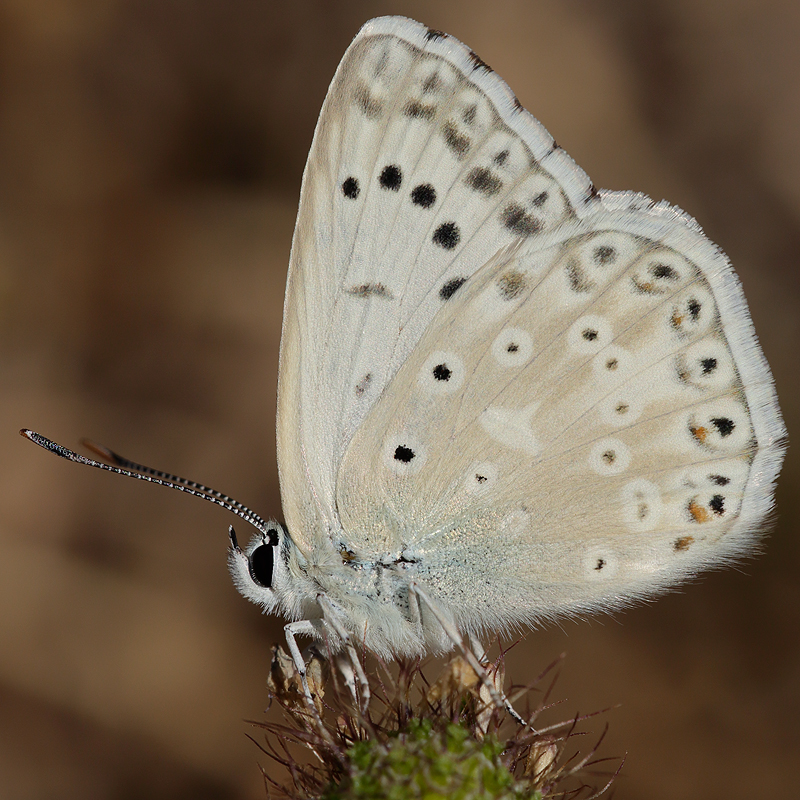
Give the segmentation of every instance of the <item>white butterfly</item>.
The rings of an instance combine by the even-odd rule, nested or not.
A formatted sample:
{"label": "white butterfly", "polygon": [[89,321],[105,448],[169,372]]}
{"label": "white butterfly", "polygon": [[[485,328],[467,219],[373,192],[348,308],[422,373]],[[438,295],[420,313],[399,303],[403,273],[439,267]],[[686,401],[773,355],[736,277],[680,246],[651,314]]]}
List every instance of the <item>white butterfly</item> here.
{"label": "white butterfly", "polygon": [[[449,650],[465,634],[478,638],[569,614],[619,608],[749,552],[772,505],[773,484],[782,461],[784,431],[769,369],[757,343],[739,283],[725,256],[684,212],[636,193],[599,191],[485,63],[454,38],[407,19],[391,16],[366,23],[346,53],[325,99],[305,171],[287,285],[279,378],[278,455],[286,527],[266,522],[222,495],[209,493],[261,529],[244,551],[233,541],[230,564],[236,586],[248,598],[288,618],[289,645],[302,665],[294,634],[362,644],[384,657]],[[117,463],[155,474],[116,457]]]}

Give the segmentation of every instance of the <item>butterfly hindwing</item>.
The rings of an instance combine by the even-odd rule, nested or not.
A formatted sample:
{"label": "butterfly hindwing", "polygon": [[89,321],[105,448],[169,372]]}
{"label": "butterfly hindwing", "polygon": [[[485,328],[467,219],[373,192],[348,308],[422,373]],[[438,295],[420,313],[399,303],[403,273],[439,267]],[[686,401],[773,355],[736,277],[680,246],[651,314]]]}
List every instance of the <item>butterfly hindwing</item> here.
{"label": "butterfly hindwing", "polygon": [[754,525],[770,507],[762,483],[780,460],[775,414],[763,412],[772,394],[771,381],[754,355],[748,320],[732,320],[731,302],[741,300],[724,256],[680,216],[627,210],[601,213],[505,251],[475,274],[437,317],[353,438],[340,470],[337,503],[346,530],[359,531],[365,559],[389,547],[421,559],[426,580],[468,628],[494,628],[575,611],[617,606],[747,551]]}

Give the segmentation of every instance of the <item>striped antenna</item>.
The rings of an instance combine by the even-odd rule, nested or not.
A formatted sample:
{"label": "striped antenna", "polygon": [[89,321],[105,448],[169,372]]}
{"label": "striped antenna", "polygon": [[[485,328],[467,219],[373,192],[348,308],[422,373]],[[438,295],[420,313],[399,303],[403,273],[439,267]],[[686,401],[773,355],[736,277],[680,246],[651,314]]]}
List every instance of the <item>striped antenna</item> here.
{"label": "striped antenna", "polygon": [[262,534],[266,533],[269,526],[260,516],[239,502],[224,494],[199,483],[133,462],[100,445],[84,440],[82,443],[102,458],[112,462],[113,466],[81,455],[29,429],[21,429],[20,434],[41,447],[67,460],[174,489],[212,502],[232,512],[255,527]]}

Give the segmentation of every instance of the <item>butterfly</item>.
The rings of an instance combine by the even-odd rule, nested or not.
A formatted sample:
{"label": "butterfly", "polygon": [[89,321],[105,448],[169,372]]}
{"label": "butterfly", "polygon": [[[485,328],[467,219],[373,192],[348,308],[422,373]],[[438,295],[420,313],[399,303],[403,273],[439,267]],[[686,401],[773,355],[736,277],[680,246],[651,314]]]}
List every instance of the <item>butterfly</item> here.
{"label": "butterfly", "polygon": [[768,513],[784,450],[784,430],[771,375],[756,339],[738,279],[724,254],[683,210],[637,193],[599,191],[481,58],[451,36],[402,17],[383,17],[366,23],[342,58],[323,105],[305,170],[287,282],[280,360],[277,431],[284,525],[264,520],[223,494],[99,450],[116,468],[83,458],[27,430],[26,436],[66,457],[184,489],[226,506],[255,525],[259,533],[242,549],[232,529],[230,569],[242,595],[286,619],[289,647],[302,666],[294,635],[304,634],[349,647],[355,642],[386,658],[447,651],[468,637],[478,640],[570,615],[618,609],[751,552]]}

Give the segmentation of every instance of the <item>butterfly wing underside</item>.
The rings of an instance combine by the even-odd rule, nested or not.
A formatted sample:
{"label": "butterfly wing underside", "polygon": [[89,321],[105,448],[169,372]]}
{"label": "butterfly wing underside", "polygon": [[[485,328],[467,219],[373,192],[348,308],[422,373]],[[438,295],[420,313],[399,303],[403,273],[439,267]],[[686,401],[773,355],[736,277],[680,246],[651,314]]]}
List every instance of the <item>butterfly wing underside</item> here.
{"label": "butterfly wing underside", "polygon": [[416,573],[467,629],[488,630],[563,614],[617,607],[748,552],[771,502],[771,486],[782,450],[773,389],[726,258],[700,233],[665,208],[661,214],[623,209],[599,213],[504,253],[477,272],[436,318],[351,441],[340,471],[337,502],[345,529],[374,532],[365,549],[378,550],[390,531],[399,531],[406,559],[420,562]]}
{"label": "butterfly wing underside", "polygon": [[284,510],[294,541],[309,554],[332,542],[365,559],[400,550],[418,566],[416,574],[468,629],[487,629],[572,611],[617,605],[747,551],[754,530],[771,506],[771,486],[780,463],[782,427],[769,372],[756,342],[741,292],[726,259],[685,214],[632,193],[600,194],[490,69],[458,41],[396,17],[368,23],[345,54],[325,101],[305,173],[287,289],[280,373],[278,442]]}
{"label": "butterfly wing underside", "polygon": [[305,172],[287,285],[279,390],[278,450],[285,516],[299,546],[312,550],[314,535],[328,537],[336,527],[335,482],[342,455],[353,434],[446,299],[505,244],[555,228],[575,215],[574,207],[593,202],[595,189],[537,121],[521,108],[507,86],[471,52],[454,39],[402,18],[383,18],[366,24],[343,57],[323,106]]}

